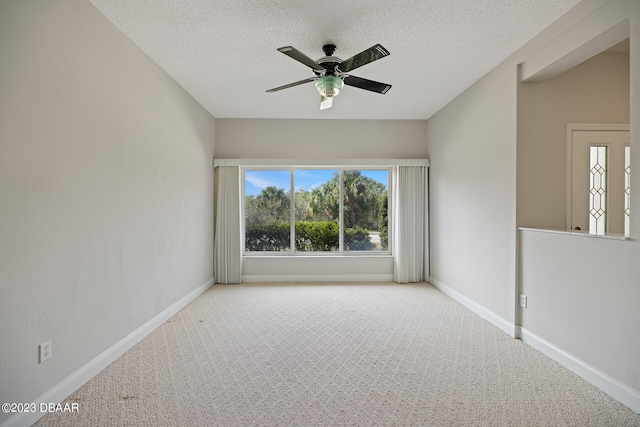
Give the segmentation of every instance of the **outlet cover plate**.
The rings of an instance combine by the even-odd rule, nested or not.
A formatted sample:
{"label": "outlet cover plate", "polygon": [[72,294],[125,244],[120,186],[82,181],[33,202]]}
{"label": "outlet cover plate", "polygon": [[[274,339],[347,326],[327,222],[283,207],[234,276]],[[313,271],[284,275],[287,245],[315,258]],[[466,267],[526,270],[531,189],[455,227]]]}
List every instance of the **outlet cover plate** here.
{"label": "outlet cover plate", "polygon": [[40,355],[40,363],[42,363],[52,357],[52,340],[49,340],[39,345]]}
{"label": "outlet cover plate", "polygon": [[526,308],[527,308],[527,296],[525,295],[520,295],[520,303],[521,307]]}

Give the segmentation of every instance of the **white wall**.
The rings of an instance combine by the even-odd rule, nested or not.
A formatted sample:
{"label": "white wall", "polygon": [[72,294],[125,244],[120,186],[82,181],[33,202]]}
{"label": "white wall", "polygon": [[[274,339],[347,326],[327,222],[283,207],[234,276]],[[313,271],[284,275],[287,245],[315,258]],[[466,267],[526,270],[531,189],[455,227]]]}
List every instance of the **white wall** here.
{"label": "white wall", "polygon": [[590,14],[609,0],[583,0],[568,12],[460,95],[428,120],[427,133],[427,156],[430,160],[430,268],[431,282],[509,333],[515,335],[516,243],[517,122],[518,64],[565,33],[567,28],[581,23]]}
{"label": "white wall", "polygon": [[[520,312],[523,339],[570,367],[634,410],[640,413],[640,311],[637,306],[640,298],[640,193],[632,190],[630,240],[615,240],[571,234],[560,234],[530,230],[520,230],[520,291],[528,296],[528,306]],[[594,12],[589,27],[593,28],[603,22],[608,25],[628,21],[630,32],[629,81],[629,104],[631,159],[631,170],[636,170],[640,162],[640,1],[612,0]],[[621,96],[617,106],[609,106],[610,111],[594,111],[584,107],[576,110],[581,114],[590,114],[587,121],[604,122],[617,120],[624,115],[624,106],[618,106],[625,98]],[[567,38],[572,38],[583,44],[587,41],[581,36],[587,29],[575,28],[566,32]],[[626,82],[606,82],[607,77],[601,74],[595,84],[602,82],[610,87],[623,86]],[[631,173],[631,189],[640,188],[640,174]],[[622,110],[622,116],[616,116],[615,110]],[[595,63],[603,58],[593,58]],[[581,102],[578,97],[572,102]],[[552,148],[547,144],[545,150]]]}
{"label": "white wall", "polygon": [[[88,2],[79,0],[38,1],[12,0],[0,2],[0,221],[0,402],[32,402],[172,304],[212,279],[213,240],[212,209],[213,204],[212,165],[216,121]],[[38,344],[52,338],[53,358],[38,365]],[[0,413],[0,423],[9,416]]]}
{"label": "white wall", "polygon": [[[528,191],[527,187],[516,187],[520,167],[528,152],[533,147],[519,144],[525,130],[517,119],[518,64],[526,65],[528,76],[557,75],[556,71],[585,60],[584,52],[593,52],[592,39],[605,49],[630,35],[630,88],[631,164],[640,166],[640,2],[629,0],[585,0],[462,94],[430,119],[427,126],[428,155],[430,159],[431,253],[431,276],[434,283],[500,326],[501,319],[521,324],[530,340],[563,363],[580,365],[585,369],[580,373],[635,410],[640,412],[640,309],[640,246],[638,242],[640,218],[640,193],[632,192],[631,241],[616,241],[550,233],[522,232],[521,257],[517,258],[516,223],[517,190]],[[530,299],[528,308],[521,312],[516,302],[519,284]],[[640,174],[631,174],[631,188],[640,188]],[[598,122],[620,120],[609,113],[599,116]],[[522,214],[523,221],[534,223],[539,216]],[[592,116],[578,116],[575,120],[593,120]],[[537,161],[554,153],[536,154]],[[560,120],[574,120],[570,112]],[[558,185],[564,189],[563,180]]]}
{"label": "white wall", "polygon": [[353,281],[393,281],[393,258],[389,256],[364,256],[346,256],[342,257],[328,256],[262,257],[251,257],[245,258],[243,263],[242,280],[246,282],[318,282]]}
{"label": "white wall", "polygon": [[517,198],[518,226],[531,227],[566,228],[565,203],[565,140],[567,123],[629,123],[629,53],[614,53],[604,52],[550,80],[535,82],[523,82],[519,84],[518,91]]}
{"label": "white wall", "polygon": [[[427,122],[419,120],[288,120],[263,119],[217,119],[215,158],[258,158],[333,159],[366,158],[380,159],[389,158],[424,159],[426,155]],[[393,266],[392,257],[358,256],[345,258],[327,257],[291,257],[245,258],[243,262],[243,281],[332,281],[341,280],[368,281],[392,281]]]}
{"label": "white wall", "polygon": [[532,333],[599,371],[636,390],[635,411],[640,410],[640,324],[640,311],[638,305],[640,294],[640,244],[636,241],[626,241],[526,230],[521,232],[522,293],[527,295],[527,308],[522,311],[522,326],[526,332]]}
{"label": "white wall", "polygon": [[444,285],[481,305],[512,324],[514,320],[515,241],[516,105],[517,74],[515,64],[508,62],[496,68],[429,120],[427,129],[428,153],[430,160],[430,205],[431,279],[437,285]]}

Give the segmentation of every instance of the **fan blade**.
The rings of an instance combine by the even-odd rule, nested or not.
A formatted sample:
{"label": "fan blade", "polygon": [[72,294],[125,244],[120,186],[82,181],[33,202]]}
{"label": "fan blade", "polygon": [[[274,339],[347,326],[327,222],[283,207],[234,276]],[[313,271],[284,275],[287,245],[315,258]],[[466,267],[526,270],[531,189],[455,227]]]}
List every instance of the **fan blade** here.
{"label": "fan blade", "polygon": [[331,108],[332,106],[333,97],[321,97],[320,111],[321,110]]}
{"label": "fan blade", "polygon": [[282,47],[277,49],[279,51],[290,57],[295,60],[319,72],[327,70],[322,66],[318,64],[313,60],[309,57],[295,48],[291,46]]}
{"label": "fan blade", "polygon": [[295,82],[285,85],[267,90],[266,92],[270,93],[285,89],[303,84],[316,80],[316,78],[315,77],[311,77],[300,81]]}
{"label": "fan blade", "polygon": [[360,67],[374,61],[387,56],[391,54],[379,44],[376,45],[362,52],[355,55],[339,64],[337,68],[342,72],[345,73]]}
{"label": "fan blade", "polygon": [[383,94],[387,93],[392,86],[388,84],[378,82],[354,76],[349,75],[344,77],[344,81],[345,85],[351,86],[370,91],[378,93]]}

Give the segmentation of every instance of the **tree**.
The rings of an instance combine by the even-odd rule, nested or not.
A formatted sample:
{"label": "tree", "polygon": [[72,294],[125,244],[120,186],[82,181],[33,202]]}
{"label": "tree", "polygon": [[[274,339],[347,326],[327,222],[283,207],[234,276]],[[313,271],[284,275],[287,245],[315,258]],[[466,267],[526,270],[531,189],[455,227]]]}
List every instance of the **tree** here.
{"label": "tree", "polygon": [[344,189],[343,193],[344,201],[344,224],[345,228],[350,228],[358,226],[370,230],[378,230],[379,226],[378,219],[380,207],[379,204],[380,197],[386,195],[386,187],[382,184],[366,176],[362,175],[361,171],[344,171]]}
{"label": "tree", "polygon": [[289,223],[290,211],[290,198],[288,193],[282,188],[278,188],[274,186],[270,186],[263,189],[258,196],[247,196],[245,200],[246,225],[259,224],[266,224]]}
{"label": "tree", "polygon": [[380,197],[379,202],[379,208],[378,221],[380,233],[381,246],[384,250],[388,248],[388,196],[386,190],[384,195]]}
{"label": "tree", "polygon": [[339,205],[338,201],[339,191],[339,176],[336,172],[331,180],[312,190],[311,195],[310,206],[313,213],[313,220],[318,221],[337,221],[339,217]]}
{"label": "tree", "polygon": [[311,192],[304,190],[298,190],[295,194],[295,221],[310,221],[314,220],[314,216],[313,211],[311,206],[312,200],[312,196]]}
{"label": "tree", "polygon": [[[378,221],[380,209],[380,198],[386,198],[387,192],[386,186],[364,175],[359,170],[350,170],[343,173],[343,192],[344,224],[345,228],[351,228],[357,226],[370,230],[377,230],[379,226]],[[306,217],[316,221],[337,221],[339,217],[339,173],[335,173],[331,180],[312,190],[309,205],[312,212]],[[298,199],[300,191],[295,195]]]}

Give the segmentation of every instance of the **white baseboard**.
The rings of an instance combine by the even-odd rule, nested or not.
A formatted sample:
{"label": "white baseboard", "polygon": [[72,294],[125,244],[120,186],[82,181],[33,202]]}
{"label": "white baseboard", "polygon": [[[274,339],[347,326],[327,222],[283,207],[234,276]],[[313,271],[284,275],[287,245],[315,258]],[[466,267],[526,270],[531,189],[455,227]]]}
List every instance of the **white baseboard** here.
{"label": "white baseboard", "polygon": [[505,319],[478,303],[465,296],[430,276],[429,283],[450,297],[475,313],[512,337],[516,337],[516,331],[515,324]]}
{"label": "white baseboard", "polygon": [[213,278],[180,299],[134,331],[112,346],[38,398],[34,402],[38,411],[31,413],[20,413],[13,416],[1,423],[0,427],[19,426],[30,426],[44,416],[47,412],[39,412],[40,404],[60,403],[96,375],[108,366],[170,318],[212,286],[214,282]]}
{"label": "white baseboard", "polygon": [[568,353],[524,328],[520,328],[520,332],[522,341],[554,360],[606,393],[613,398],[628,407],[635,412],[640,413],[640,392],[624,384],[585,362]]}
{"label": "white baseboard", "polygon": [[634,411],[640,414],[640,392],[624,384],[585,362],[559,348],[524,328],[513,324],[477,303],[433,278],[428,281],[438,289],[511,336],[519,338],[524,342],[562,365]]}
{"label": "white baseboard", "polygon": [[305,283],[314,282],[389,282],[393,281],[393,274],[347,274],[335,275],[327,274],[319,275],[311,274],[313,275],[306,274],[304,275],[242,275],[242,283],[260,283],[283,282],[301,282]]}

